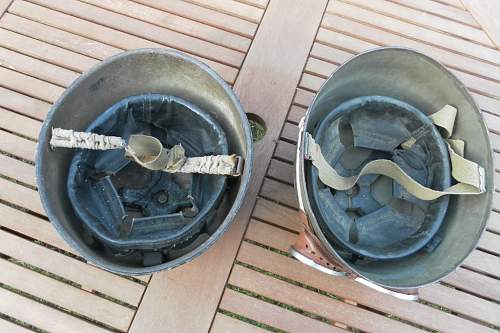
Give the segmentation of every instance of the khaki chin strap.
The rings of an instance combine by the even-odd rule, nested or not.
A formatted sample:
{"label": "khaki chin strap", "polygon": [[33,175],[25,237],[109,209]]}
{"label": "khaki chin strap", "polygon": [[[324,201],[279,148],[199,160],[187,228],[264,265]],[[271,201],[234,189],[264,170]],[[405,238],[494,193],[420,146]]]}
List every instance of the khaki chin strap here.
{"label": "khaki chin strap", "polygon": [[[344,177],[339,175],[330,165],[326,160],[321,152],[321,148],[315,141],[311,134],[306,133],[305,142],[305,158],[312,161],[312,163],[318,170],[320,180],[326,185],[337,190],[347,190],[353,187],[361,176],[369,174],[378,174],[389,177],[394,180],[406,189],[412,195],[422,200],[433,200],[445,195],[453,194],[456,195],[477,195],[485,192],[485,172],[483,168],[476,163],[464,158],[464,142],[461,140],[456,140],[448,139],[452,134],[457,111],[452,105],[447,105],[439,111],[429,116],[436,126],[440,127],[446,139],[451,162],[452,176],[458,183],[442,191],[435,190],[424,186],[414,180],[400,168],[397,164],[392,161],[384,159],[375,160],[366,164],[357,175],[350,177]],[[411,147],[416,141],[412,138],[402,144],[403,147]]]}
{"label": "khaki chin strap", "polygon": [[151,136],[143,135],[131,135],[129,139],[128,143],[120,137],[108,136],[85,132],[79,132],[58,128],[53,128],[50,143],[51,147],[79,148],[96,150],[125,149],[125,157],[133,160],[145,168],[152,170],[159,170],[170,173],[192,173],[236,176],[240,176],[243,166],[243,160],[240,156],[232,155],[220,155],[196,157],[186,157],[184,148],[179,143],[170,149],[164,148],[160,140]]}

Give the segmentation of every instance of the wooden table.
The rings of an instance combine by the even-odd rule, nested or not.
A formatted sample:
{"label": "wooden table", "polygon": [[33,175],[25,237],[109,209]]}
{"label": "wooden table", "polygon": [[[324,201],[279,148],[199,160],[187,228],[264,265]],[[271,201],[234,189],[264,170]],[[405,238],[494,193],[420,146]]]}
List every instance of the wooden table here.
{"label": "wooden table", "polygon": [[[0,0],[0,332],[49,331],[54,332],[263,332],[267,330],[281,332],[411,332],[415,331],[470,332],[498,332],[500,328],[500,196],[496,191],[491,219],[478,247],[459,269],[441,282],[422,289],[420,302],[404,302],[345,279],[331,277],[313,270],[285,254],[299,229],[297,200],[293,188],[293,164],[298,122],[322,83],[337,66],[359,52],[375,47],[394,45],[415,48],[442,62],[465,83],[480,106],[491,135],[497,166],[500,150],[500,3],[491,0],[180,0]],[[263,140],[255,144],[255,167],[249,193],[235,223],[216,245],[193,262],[175,270],[138,278],[126,278],[103,271],[87,263],[61,240],[48,221],[39,201],[34,178],[34,152],[41,123],[51,105],[78,75],[105,58],[122,51],[142,47],[172,47],[194,55],[214,68],[232,85],[247,112],[260,116],[266,123],[267,133]]]}

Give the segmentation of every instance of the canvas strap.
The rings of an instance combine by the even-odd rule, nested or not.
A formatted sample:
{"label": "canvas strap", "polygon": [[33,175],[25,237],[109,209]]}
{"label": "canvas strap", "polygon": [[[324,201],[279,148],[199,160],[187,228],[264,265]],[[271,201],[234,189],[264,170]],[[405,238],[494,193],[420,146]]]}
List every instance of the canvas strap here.
{"label": "canvas strap", "polygon": [[[366,164],[357,175],[349,177],[340,176],[336,171],[326,160],[321,152],[321,148],[315,141],[311,134],[306,133],[305,142],[305,158],[312,161],[312,164],[318,169],[319,179],[326,185],[337,190],[347,190],[353,187],[361,176],[369,174],[377,174],[389,177],[394,180],[406,189],[412,195],[422,200],[433,200],[445,195],[453,194],[456,195],[477,195],[485,192],[485,172],[483,168],[473,161],[468,160],[463,157],[464,151],[464,141],[448,139],[447,144],[450,157],[453,178],[457,181],[457,183],[441,191],[436,190],[423,186],[413,179],[400,168],[397,164],[390,160],[382,159],[374,160]],[[436,126],[441,127],[444,138],[449,138],[452,134],[457,111],[454,107],[447,105],[439,111],[429,116]],[[401,145],[404,147],[409,147],[416,142],[409,140]]]}
{"label": "canvas strap", "polygon": [[132,159],[139,164],[144,167],[151,170],[159,170],[170,173],[193,173],[236,176],[240,176],[244,162],[240,156],[232,155],[219,155],[196,157],[186,157],[184,148],[180,144],[176,145],[169,149],[164,148],[160,140],[151,136],[143,135],[131,135],[127,143],[121,137],[100,135],[99,134],[54,128],[50,142],[51,147],[77,148],[98,150],[119,149],[124,149],[126,158]]}

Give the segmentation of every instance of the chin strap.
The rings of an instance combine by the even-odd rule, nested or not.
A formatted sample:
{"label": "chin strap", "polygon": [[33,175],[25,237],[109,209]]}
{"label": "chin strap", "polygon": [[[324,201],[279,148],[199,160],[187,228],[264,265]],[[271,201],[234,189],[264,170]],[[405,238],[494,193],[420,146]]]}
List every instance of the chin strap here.
{"label": "chin strap", "polygon": [[145,168],[152,170],[159,170],[170,173],[192,173],[235,176],[240,176],[243,168],[243,158],[235,155],[217,155],[197,157],[186,157],[184,149],[180,143],[169,149],[164,148],[160,140],[151,136],[143,135],[131,135],[127,143],[123,138],[114,136],[108,136],[85,132],[79,132],[58,128],[53,128],[50,143],[50,147],[76,148],[98,150],[121,149],[125,149],[125,157],[133,160]]}
{"label": "chin strap", "polygon": [[[382,159],[374,160],[366,164],[357,175],[350,177],[344,177],[339,175],[336,171],[326,160],[321,152],[321,148],[315,141],[311,134],[305,132],[305,147],[304,156],[318,169],[319,179],[326,185],[337,190],[347,190],[353,187],[362,175],[373,174],[377,174],[389,177],[394,180],[406,189],[412,195],[422,200],[433,200],[445,195],[475,195],[484,193],[486,191],[485,184],[485,172],[483,168],[473,161],[468,160],[463,157],[464,149],[464,142],[461,140],[447,140],[447,144],[451,162],[452,176],[458,183],[447,188],[442,191],[435,190],[424,186],[418,183],[402,170],[397,164],[390,160]],[[436,126],[440,127],[444,133],[444,137],[447,138],[452,134],[457,111],[454,107],[447,105],[439,111],[429,116]],[[416,141],[413,137],[400,145],[409,149]]]}

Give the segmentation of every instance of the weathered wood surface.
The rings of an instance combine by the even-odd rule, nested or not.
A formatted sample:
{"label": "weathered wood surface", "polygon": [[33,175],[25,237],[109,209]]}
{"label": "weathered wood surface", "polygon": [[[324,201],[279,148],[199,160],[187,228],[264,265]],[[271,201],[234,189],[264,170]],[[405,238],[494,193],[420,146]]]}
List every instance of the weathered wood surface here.
{"label": "weathered wood surface", "polygon": [[[412,303],[401,301],[345,279],[326,276],[285,255],[299,229],[298,204],[293,188],[293,164],[299,122],[323,81],[341,64],[354,55],[374,47],[396,45],[417,49],[439,60],[465,83],[482,109],[495,151],[495,165],[500,172],[500,60],[497,3],[492,1],[446,0],[271,0],[14,0],[0,0],[0,216],[0,332],[26,332],[37,329],[53,332],[265,332],[272,329],[290,332],[336,332],[357,330],[365,332],[492,332],[500,330],[500,194],[496,191],[491,219],[478,247],[459,269],[441,282],[421,289],[421,301]],[[134,279],[129,279],[105,272],[87,263],[62,241],[48,221],[39,200],[34,179],[34,154],[39,128],[51,104],[78,75],[111,55],[138,47],[172,47],[189,53],[210,65],[234,88],[247,112],[258,114],[267,124],[267,135],[255,147],[254,175],[249,194],[234,225],[216,245],[194,262],[172,271]],[[496,189],[500,192],[500,173],[495,174]]]}

